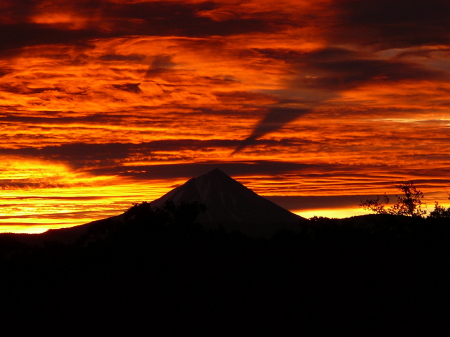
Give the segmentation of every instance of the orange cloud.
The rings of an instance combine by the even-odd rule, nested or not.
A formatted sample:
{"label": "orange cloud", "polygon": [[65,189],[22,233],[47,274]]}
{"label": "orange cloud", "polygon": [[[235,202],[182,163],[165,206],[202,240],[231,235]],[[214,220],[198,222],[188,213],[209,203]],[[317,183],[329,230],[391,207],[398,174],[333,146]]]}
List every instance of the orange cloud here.
{"label": "orange cloud", "polygon": [[[5,174],[28,174],[28,178],[4,178],[7,195],[9,213],[1,221],[10,225],[15,222],[31,224],[45,219],[59,227],[64,222],[73,224],[122,211],[129,203],[152,199],[187,178],[204,173],[214,166],[223,165],[257,192],[267,196],[319,196],[360,195],[376,194],[392,186],[394,181],[412,179],[424,183],[429,194],[445,200],[442,186],[447,186],[449,131],[448,107],[450,42],[448,38],[448,3],[440,0],[387,3],[383,1],[284,1],[152,1],[17,1],[2,1],[0,27],[7,33],[0,36],[0,120],[2,140],[0,155],[15,159],[14,165],[2,167]],[[62,207],[73,210],[67,216],[51,207],[58,204],[53,191],[75,198]],[[43,177],[44,171],[25,168],[31,163],[50,169],[51,175]],[[45,204],[31,197],[40,192]],[[90,199],[75,206],[80,197]],[[302,206],[289,205],[292,209],[303,210]],[[105,192],[92,191],[101,185]],[[20,194],[24,204],[15,203]]]}

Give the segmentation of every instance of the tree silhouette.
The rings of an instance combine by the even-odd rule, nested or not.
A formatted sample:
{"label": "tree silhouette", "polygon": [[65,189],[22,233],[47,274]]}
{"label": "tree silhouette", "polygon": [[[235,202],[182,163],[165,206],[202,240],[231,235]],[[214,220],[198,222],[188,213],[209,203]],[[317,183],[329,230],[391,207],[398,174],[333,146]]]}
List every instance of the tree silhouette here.
{"label": "tree silhouette", "polygon": [[389,214],[423,218],[427,212],[421,208],[425,205],[422,200],[424,196],[422,192],[416,188],[416,187],[412,181],[399,183],[396,187],[403,192],[403,195],[397,196],[397,202],[392,206],[388,208],[386,207],[389,202],[389,197],[385,194],[382,201],[379,196],[375,199],[369,199],[360,203],[360,206],[367,210],[369,210],[378,214]]}
{"label": "tree silhouette", "polygon": [[429,218],[450,218],[450,207],[448,208],[446,208],[438,204],[440,203],[436,202],[435,203],[435,207],[433,211],[429,213]]}
{"label": "tree silhouette", "polygon": [[196,202],[176,204],[172,201],[168,200],[160,207],[152,207],[151,204],[145,201],[139,204],[135,204],[124,213],[124,221],[129,222],[147,224],[151,223],[153,224],[190,226],[194,224],[199,214],[206,211],[206,206],[200,203]]}

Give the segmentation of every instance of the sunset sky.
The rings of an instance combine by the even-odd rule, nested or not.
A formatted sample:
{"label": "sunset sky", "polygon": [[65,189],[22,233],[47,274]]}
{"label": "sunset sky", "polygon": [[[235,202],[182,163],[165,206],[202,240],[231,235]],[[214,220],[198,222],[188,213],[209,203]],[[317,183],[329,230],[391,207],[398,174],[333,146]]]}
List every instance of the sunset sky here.
{"label": "sunset sky", "polygon": [[186,1],[94,0],[78,1],[0,0],[0,102],[1,144],[0,178],[1,190],[0,231],[40,232],[47,229],[71,226],[122,213],[135,202],[152,201],[188,179],[205,173],[217,167],[256,192],[304,217],[320,216],[341,217],[368,213],[357,206],[361,201],[383,193],[396,194],[395,183],[412,180],[425,195],[429,212],[433,209],[435,200],[447,205],[450,188],[450,2],[446,0],[298,0]]}

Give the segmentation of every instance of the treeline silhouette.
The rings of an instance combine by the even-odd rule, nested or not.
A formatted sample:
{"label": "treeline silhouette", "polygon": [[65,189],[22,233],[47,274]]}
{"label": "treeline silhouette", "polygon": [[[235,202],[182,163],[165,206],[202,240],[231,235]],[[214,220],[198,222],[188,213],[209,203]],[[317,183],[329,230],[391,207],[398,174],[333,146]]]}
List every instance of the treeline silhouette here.
{"label": "treeline silhouette", "polygon": [[270,238],[250,237],[237,232],[202,227],[194,220],[204,207],[197,203],[177,205],[170,203],[159,209],[154,209],[146,202],[135,205],[124,213],[122,222],[112,219],[96,222],[74,243],[68,244],[56,241],[35,243],[18,235],[0,235],[1,304],[0,313],[5,327],[14,323],[17,330],[42,327],[57,331],[87,331],[91,333],[142,333],[160,335],[171,335],[190,332],[200,336],[287,335],[296,332],[304,336],[327,335],[338,336],[419,333],[427,334],[448,322],[450,310],[450,224],[447,218],[416,218],[388,215],[372,215],[340,220],[315,217],[308,222],[300,223],[297,231],[281,230]]}

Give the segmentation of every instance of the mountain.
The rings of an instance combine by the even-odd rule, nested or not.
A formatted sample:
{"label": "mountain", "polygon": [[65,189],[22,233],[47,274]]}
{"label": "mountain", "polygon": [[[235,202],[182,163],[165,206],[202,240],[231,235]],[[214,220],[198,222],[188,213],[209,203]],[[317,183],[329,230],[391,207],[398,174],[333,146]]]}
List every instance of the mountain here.
{"label": "mountain", "polygon": [[160,207],[167,201],[172,201],[176,204],[184,203],[188,203],[196,201],[206,205],[206,212],[200,214],[197,220],[203,224],[220,224],[229,229],[236,229],[247,232],[250,224],[251,232],[255,232],[255,229],[272,228],[268,231],[271,232],[282,225],[290,227],[297,225],[303,218],[294,214],[257,194],[218,169],[215,169],[210,172],[201,176],[189,180],[184,184],[174,189],[150,204],[154,207]]}

